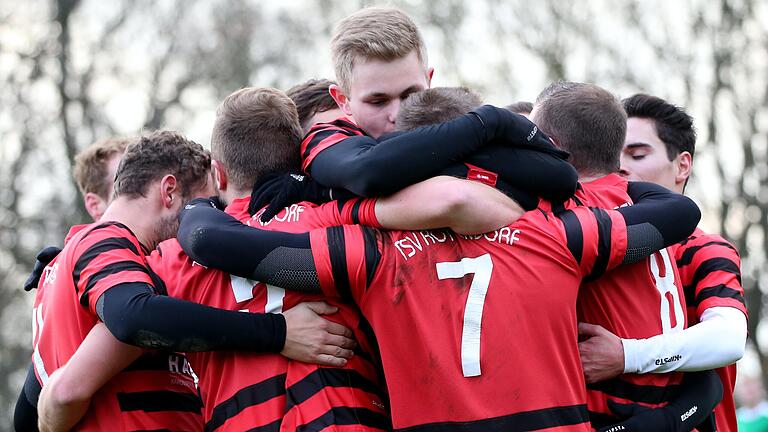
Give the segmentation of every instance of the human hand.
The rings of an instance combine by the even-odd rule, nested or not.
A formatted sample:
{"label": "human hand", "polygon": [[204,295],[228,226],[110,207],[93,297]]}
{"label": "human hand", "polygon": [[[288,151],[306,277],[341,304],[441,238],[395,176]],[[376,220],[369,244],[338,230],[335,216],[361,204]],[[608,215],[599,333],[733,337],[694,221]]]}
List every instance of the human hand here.
{"label": "human hand", "polygon": [[320,365],[341,367],[345,365],[347,361],[353,354],[351,349],[355,347],[352,331],[341,325],[325,319],[320,316],[336,313],[339,309],[324,302],[309,302],[300,304],[282,313],[286,322],[286,340],[281,354],[291,359]]}
{"label": "human hand", "polygon": [[587,323],[578,323],[578,330],[579,336],[586,336],[586,339],[579,343],[579,351],[586,381],[588,383],[592,383],[612,378],[622,374],[624,371],[624,352],[622,343],[620,338],[601,326]]}

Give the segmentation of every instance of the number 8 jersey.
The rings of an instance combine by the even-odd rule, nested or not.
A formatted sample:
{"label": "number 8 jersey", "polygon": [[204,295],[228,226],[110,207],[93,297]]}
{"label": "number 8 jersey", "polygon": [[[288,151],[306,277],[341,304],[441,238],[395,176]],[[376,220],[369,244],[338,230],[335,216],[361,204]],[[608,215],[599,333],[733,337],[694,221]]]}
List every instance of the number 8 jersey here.
{"label": "number 8 jersey", "polygon": [[625,221],[617,212],[580,208],[556,216],[538,211],[529,212],[514,224],[480,236],[461,236],[448,231],[382,231],[356,226],[336,227],[311,232],[311,247],[320,284],[326,295],[343,297],[357,303],[373,328],[380,346],[395,429],[412,431],[493,430],[589,430],[585,386],[577,346],[576,298],[582,278],[618,266],[626,255],[627,242]]}

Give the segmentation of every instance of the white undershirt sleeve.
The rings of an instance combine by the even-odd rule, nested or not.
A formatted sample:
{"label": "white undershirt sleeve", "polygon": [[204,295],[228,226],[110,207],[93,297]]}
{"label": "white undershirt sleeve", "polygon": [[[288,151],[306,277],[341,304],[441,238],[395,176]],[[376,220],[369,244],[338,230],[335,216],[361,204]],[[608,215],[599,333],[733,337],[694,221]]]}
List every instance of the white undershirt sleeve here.
{"label": "white undershirt sleeve", "polygon": [[700,322],[680,332],[663,334],[645,339],[622,339],[625,362],[624,373],[665,373],[675,371],[686,372],[713,369],[734,363],[743,356],[747,337],[747,321],[743,312],[733,307],[712,307],[703,311]]}

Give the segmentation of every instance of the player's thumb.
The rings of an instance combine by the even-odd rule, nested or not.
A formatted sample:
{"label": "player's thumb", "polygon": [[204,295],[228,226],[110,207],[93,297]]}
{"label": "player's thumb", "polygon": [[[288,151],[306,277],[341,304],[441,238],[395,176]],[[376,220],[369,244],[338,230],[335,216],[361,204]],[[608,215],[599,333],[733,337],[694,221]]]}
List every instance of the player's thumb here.
{"label": "player's thumb", "polygon": [[336,313],[339,309],[337,307],[330,305],[324,302],[308,302],[304,303],[308,308],[319,315],[323,315]]}
{"label": "player's thumb", "polygon": [[579,336],[584,336],[591,337],[600,335],[604,332],[604,328],[598,325],[597,325],[582,322],[578,324],[578,332]]}

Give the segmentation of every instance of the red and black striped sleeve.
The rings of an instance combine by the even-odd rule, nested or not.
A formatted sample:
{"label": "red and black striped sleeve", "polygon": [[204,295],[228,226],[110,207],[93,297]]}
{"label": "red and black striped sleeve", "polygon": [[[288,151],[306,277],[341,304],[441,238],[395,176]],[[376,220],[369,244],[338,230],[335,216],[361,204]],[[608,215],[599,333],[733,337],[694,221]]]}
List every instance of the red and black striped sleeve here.
{"label": "red and black striped sleeve", "polygon": [[370,227],[346,225],[315,230],[310,233],[310,239],[313,257],[319,283],[324,294],[331,297],[338,297],[348,301],[352,301],[359,304],[362,300],[372,280],[381,259],[378,231]]}
{"label": "red and black striped sleeve", "polygon": [[337,143],[349,137],[366,135],[364,131],[348,119],[344,118],[340,118],[332,122],[318,124],[312,127],[307,135],[303,140],[300,148],[302,160],[302,169],[305,173],[310,174],[310,166],[312,162],[319,153]]}
{"label": "red and black striped sleeve", "polygon": [[744,292],[741,281],[740,260],[739,253],[733,245],[718,235],[703,234],[690,236],[675,249],[675,257],[683,285],[687,306],[695,308],[698,318],[708,308],[721,306],[737,308],[747,315],[747,310],[744,298]]}
{"label": "red and black striped sleeve", "polygon": [[621,265],[626,255],[628,246],[627,227],[623,216],[616,211],[597,208],[578,207],[574,209],[561,212],[556,215],[561,222],[565,234],[567,247],[579,267],[583,279],[588,280],[595,279],[608,271]]}
{"label": "red and black striped sleeve", "polygon": [[96,314],[96,302],[103,293],[114,286],[126,283],[144,283],[154,287],[153,279],[145,261],[143,247],[133,233],[124,225],[114,222],[97,225],[81,238],[76,247],[73,262],[73,281],[81,304],[89,309],[92,313]]}
{"label": "red and black striped sleeve", "polygon": [[377,198],[356,198],[338,203],[340,218],[343,224],[363,225],[376,228],[382,228],[376,215],[375,209]]}

